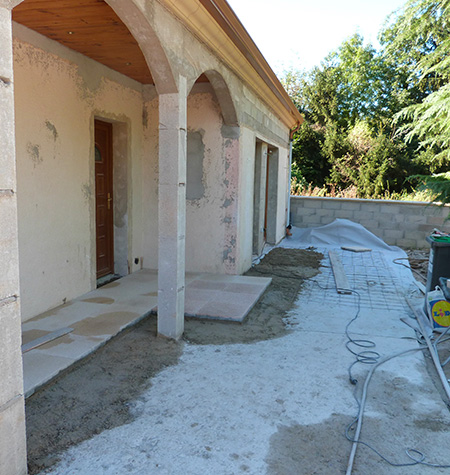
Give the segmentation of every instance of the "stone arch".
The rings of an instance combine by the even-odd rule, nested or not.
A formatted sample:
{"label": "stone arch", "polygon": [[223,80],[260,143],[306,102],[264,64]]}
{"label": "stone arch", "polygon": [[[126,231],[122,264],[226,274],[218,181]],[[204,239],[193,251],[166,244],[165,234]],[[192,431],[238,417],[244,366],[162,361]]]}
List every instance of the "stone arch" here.
{"label": "stone arch", "polygon": [[143,53],[152,75],[158,94],[165,94],[178,92],[178,88],[173,73],[166,55],[159,38],[143,13],[133,0],[104,0],[112,8],[125,24],[138,43]]}
{"label": "stone arch", "polygon": [[[235,127],[239,126],[236,109],[228,86],[222,75],[218,72],[214,70],[208,70],[203,72],[203,74],[208,80],[213,88],[220,106],[225,126]],[[199,75],[200,78],[203,75]]]}

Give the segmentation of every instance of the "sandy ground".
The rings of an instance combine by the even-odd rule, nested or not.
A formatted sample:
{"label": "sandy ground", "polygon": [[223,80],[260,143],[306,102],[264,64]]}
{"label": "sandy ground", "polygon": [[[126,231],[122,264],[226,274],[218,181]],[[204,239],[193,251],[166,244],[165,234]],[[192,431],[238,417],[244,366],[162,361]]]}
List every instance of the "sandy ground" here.
{"label": "sandy ground", "polygon": [[[140,474],[189,475],[206,474],[329,475],[345,473],[351,445],[343,434],[357,411],[354,390],[358,396],[368,368],[360,365],[353,370],[359,384],[350,385],[347,371],[354,358],[346,349],[345,327],[357,309],[355,295],[339,296],[330,286],[332,278],[328,260],[313,250],[276,248],[249,275],[271,275],[274,282],[243,324],[187,320],[184,341],[177,343],[155,338],[156,323],[153,317],[119,336],[71,371],[26,401],[30,473],[99,475]],[[418,448],[433,463],[448,463],[450,439],[448,410],[431,380],[421,351],[387,362],[376,373],[370,388],[362,435],[364,440],[396,463],[410,463],[404,448]],[[417,347],[412,331],[398,320],[405,307],[403,297],[414,290],[409,270],[393,265],[388,274],[379,273],[392,261],[374,253],[372,269],[376,277],[360,274],[371,256],[354,256],[354,285],[360,290],[363,306],[353,331],[356,335],[370,336],[382,356]],[[392,467],[365,446],[359,446],[353,474],[417,474],[448,473],[449,469],[424,466]]]}
{"label": "sandy ground", "polygon": [[[156,337],[156,317],[150,317],[132,329],[122,333],[102,348],[26,401],[27,435],[29,473],[34,474],[53,465],[59,458],[59,454],[66,449],[108,429],[128,423],[135,417],[130,410],[133,401],[152,384],[151,378],[166,367],[177,364],[184,347],[183,341],[178,343]],[[288,333],[283,319],[292,307],[305,280],[316,275],[323,255],[309,250],[287,249],[274,249],[261,263],[250,270],[247,275],[261,275],[273,277],[271,285],[250,313],[243,324],[225,322],[188,319],[185,324],[184,342],[201,345],[218,345],[255,342],[279,337]]]}

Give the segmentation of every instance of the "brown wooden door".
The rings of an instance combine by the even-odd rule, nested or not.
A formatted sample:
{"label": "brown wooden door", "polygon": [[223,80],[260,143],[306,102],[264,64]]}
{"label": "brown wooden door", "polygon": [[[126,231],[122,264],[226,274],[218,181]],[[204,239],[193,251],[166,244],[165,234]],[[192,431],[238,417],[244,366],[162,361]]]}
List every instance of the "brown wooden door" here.
{"label": "brown wooden door", "polygon": [[96,120],[95,123],[95,185],[96,207],[96,244],[97,266],[97,278],[105,276],[109,274],[114,274],[114,255],[113,232],[113,200],[112,147],[112,124]]}

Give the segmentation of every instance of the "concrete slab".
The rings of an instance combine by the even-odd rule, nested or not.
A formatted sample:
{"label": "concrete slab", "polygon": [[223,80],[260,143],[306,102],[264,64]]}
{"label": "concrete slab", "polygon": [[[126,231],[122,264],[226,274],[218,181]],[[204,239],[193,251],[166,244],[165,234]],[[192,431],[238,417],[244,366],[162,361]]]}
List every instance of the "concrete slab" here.
{"label": "concrete slab", "polygon": [[[381,357],[418,347],[413,331],[398,320],[411,313],[403,299],[416,291],[411,272],[392,263],[391,254],[383,252],[368,256],[341,254],[342,261],[360,301],[353,295],[339,295],[336,291],[331,270],[325,260],[320,275],[303,288],[287,320],[291,330],[282,337],[248,344],[197,345],[184,342],[182,356],[177,364],[166,368],[153,377],[149,386],[132,404],[131,411],[135,417],[131,422],[104,432],[69,449],[48,473],[156,473],[160,474],[245,473],[255,475],[264,473],[327,474],[344,473],[351,445],[342,434],[359,409],[354,397],[355,386],[349,383],[348,368],[355,358],[346,348],[345,327],[360,309],[358,318],[351,328],[352,335],[369,335]],[[447,447],[450,443],[449,412],[431,381],[422,353],[417,352],[391,360],[378,369],[370,386],[361,438],[395,462],[412,462],[405,456],[405,449],[414,448],[424,453],[427,463],[449,463]],[[359,446],[354,474],[404,475],[446,473],[444,469],[423,465],[392,468],[365,446]],[[361,387],[371,366],[361,364],[353,369]]]}
{"label": "concrete slab", "polygon": [[219,319],[242,322],[267,288],[271,281],[271,278],[261,277],[237,276],[220,275],[200,274],[189,280],[186,286],[185,301],[185,312],[187,316],[203,318]]}
{"label": "concrete slab", "polygon": [[[38,388],[48,382],[59,373],[97,349],[122,330],[136,323],[150,313],[156,311],[158,299],[158,276],[156,271],[144,269],[99,288],[61,306],[30,319],[22,325],[22,342],[26,343],[64,327],[74,328],[71,333],[40,346],[24,354],[24,374],[25,396],[30,396]],[[190,274],[185,278],[187,283],[185,312],[186,316],[204,318],[217,318],[228,320],[242,321],[270,283],[271,279],[240,276],[218,276],[206,274]]]}

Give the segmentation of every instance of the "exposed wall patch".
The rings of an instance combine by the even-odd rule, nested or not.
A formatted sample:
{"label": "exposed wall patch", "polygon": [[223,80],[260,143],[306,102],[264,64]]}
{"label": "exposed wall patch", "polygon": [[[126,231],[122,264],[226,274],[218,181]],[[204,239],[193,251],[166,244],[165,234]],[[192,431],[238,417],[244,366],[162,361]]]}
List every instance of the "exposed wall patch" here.
{"label": "exposed wall patch", "polygon": [[45,125],[50,132],[52,133],[54,141],[56,141],[58,137],[58,133],[56,127],[48,120],[46,120],[45,123]]}
{"label": "exposed wall patch", "polygon": [[189,200],[198,200],[204,197],[205,193],[205,188],[203,178],[205,151],[205,147],[201,131],[189,132],[188,130],[187,137],[187,151],[186,198]]}
{"label": "exposed wall patch", "polygon": [[34,144],[30,142],[28,142],[27,147],[27,151],[35,167],[44,161],[40,153],[40,147],[38,144]]}

